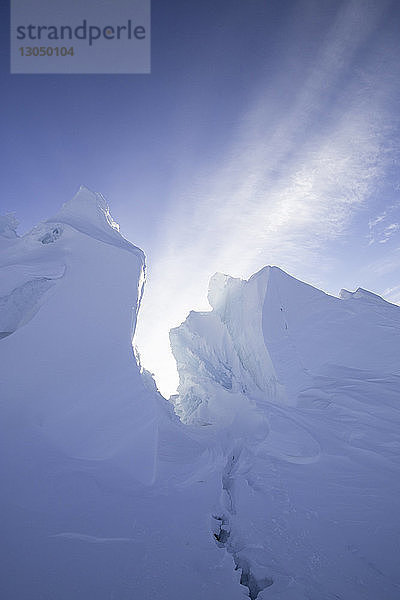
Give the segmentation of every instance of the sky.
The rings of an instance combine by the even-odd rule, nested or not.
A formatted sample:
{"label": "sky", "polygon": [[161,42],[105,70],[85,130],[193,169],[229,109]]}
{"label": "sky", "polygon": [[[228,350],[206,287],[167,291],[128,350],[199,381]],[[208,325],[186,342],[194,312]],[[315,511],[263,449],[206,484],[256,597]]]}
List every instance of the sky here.
{"label": "sky", "polygon": [[400,304],[400,187],[399,164],[400,66],[400,3],[386,0],[203,0],[199,2],[152,0],[152,72],[148,75],[9,75],[9,8],[1,7],[0,103],[2,188],[0,213],[16,212],[21,234],[55,213],[83,184],[105,196],[124,236],[144,250],[147,258],[147,281],[135,340],[144,366],[155,374],[160,390],[167,396],[176,390],[177,375],[168,340],[168,330],[183,321],[190,310],[208,310],[207,291],[209,278],[217,271],[246,278],[267,264],[277,265],[294,276],[337,296],[341,288],[366,288]]}

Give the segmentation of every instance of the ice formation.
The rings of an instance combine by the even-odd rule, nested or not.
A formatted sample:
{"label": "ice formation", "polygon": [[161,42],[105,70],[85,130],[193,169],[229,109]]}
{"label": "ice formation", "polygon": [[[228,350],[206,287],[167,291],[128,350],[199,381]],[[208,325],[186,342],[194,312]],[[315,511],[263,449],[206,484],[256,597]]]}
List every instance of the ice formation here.
{"label": "ice formation", "polygon": [[225,449],[226,462],[222,477],[221,509],[217,516],[216,539],[220,547],[225,547],[245,576],[251,597],[292,599],[345,598],[357,599],[396,598],[400,590],[398,573],[400,523],[397,502],[399,493],[400,415],[400,308],[361,288],[354,293],[343,291],[337,299],[297,280],[275,267],[266,267],[246,281],[218,274],[211,280],[209,294],[212,312],[190,313],[185,322],[169,334],[180,377],[179,395],[173,399],[182,420],[215,429]]}
{"label": "ice formation", "polygon": [[231,600],[242,599],[325,600],[398,600],[400,589],[398,570],[400,523],[398,511],[399,477],[400,308],[367,291],[341,292],[341,298],[331,297],[273,267],[266,267],[246,281],[219,274],[212,278],[209,291],[210,312],[191,312],[183,324],[171,331],[171,343],[180,374],[179,394],[169,402],[160,396],[149,373],[138,365],[131,346],[141,299],[145,269],[143,252],[122,237],[103,197],[83,188],[57,215],[18,238],[14,216],[0,219],[0,457],[2,529],[1,597],[22,600],[152,599]]}
{"label": "ice formation", "polygon": [[0,597],[17,599],[86,600],[119,600],[190,597],[195,600],[243,597],[238,574],[233,571],[230,557],[224,557],[214,543],[210,525],[219,483],[203,437],[180,423],[168,402],[159,395],[135,361],[131,342],[143,285],[144,253],[124,239],[116,228],[102,197],[84,188],[56,216],[21,238],[7,238],[0,255],[1,290],[0,321],[9,335],[0,340],[0,455],[2,534]]}

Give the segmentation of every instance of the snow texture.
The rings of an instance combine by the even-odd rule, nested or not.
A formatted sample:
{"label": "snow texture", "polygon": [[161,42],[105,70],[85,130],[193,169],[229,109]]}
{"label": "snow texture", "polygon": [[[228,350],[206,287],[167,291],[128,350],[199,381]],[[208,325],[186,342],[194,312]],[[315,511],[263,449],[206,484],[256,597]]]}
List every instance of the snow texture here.
{"label": "snow texture", "polygon": [[84,188],[52,218],[18,238],[14,219],[0,220],[0,457],[2,537],[0,597],[22,600],[110,600],[154,599],[229,600],[250,599],[311,600],[397,600],[400,593],[398,569],[400,529],[398,509],[399,477],[400,308],[363,289],[333,297],[299,281],[275,267],[266,267],[246,281],[219,274],[211,279],[209,293],[211,312],[191,312],[183,324],[171,331],[171,343],[180,374],[179,393],[168,402],[157,391],[151,375],[138,364],[131,346],[145,280],[144,253],[122,237],[103,197]]}
{"label": "snow texture", "polygon": [[398,572],[400,524],[397,499],[399,494],[400,416],[400,308],[361,288],[354,293],[342,291],[341,299],[329,296],[274,267],[268,267],[244,281],[219,274],[211,279],[209,295],[212,312],[191,313],[181,326],[171,331],[171,342],[180,375],[179,395],[173,400],[183,421],[204,425],[220,439],[227,459],[221,478],[221,505],[216,517],[220,529],[214,535],[218,546],[229,551],[251,598],[314,599],[394,599],[400,596],[400,580]]}
{"label": "snow texture", "polygon": [[18,226],[18,222],[14,214],[8,214],[6,215],[0,216],[0,237],[11,239],[14,239],[18,236],[16,231]]}

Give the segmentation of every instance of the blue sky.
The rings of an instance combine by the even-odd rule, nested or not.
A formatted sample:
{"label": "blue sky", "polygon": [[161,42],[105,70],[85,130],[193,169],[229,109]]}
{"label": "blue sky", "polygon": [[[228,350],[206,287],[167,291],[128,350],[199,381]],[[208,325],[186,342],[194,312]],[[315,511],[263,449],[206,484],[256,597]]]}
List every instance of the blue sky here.
{"label": "blue sky", "polygon": [[170,1],[152,0],[152,75],[115,76],[83,75],[9,75],[9,14],[2,7],[1,97],[2,181],[1,212],[16,212],[22,232],[58,211],[60,204],[72,197],[81,183],[104,194],[124,234],[147,253],[148,281],[137,337],[144,365],[155,372],[163,392],[172,392],[177,381],[168,347],[168,329],[183,320],[190,309],[207,309],[206,293],[209,278],[216,270],[245,278],[266,264],[276,264],[297,277],[336,295],[343,288],[365,287],[400,303],[400,180],[399,176],[400,48],[400,4],[386,0],[272,0]]}

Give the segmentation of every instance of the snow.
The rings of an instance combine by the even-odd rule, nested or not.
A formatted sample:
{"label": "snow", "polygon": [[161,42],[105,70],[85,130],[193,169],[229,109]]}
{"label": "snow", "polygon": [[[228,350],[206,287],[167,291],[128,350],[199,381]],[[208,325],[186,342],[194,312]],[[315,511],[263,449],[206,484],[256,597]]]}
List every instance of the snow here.
{"label": "snow", "polygon": [[18,236],[16,231],[18,226],[18,222],[14,214],[7,214],[0,217],[0,237],[11,239],[14,239]]}
{"label": "snow", "polygon": [[233,600],[244,598],[396,600],[400,589],[398,570],[400,527],[397,504],[400,488],[399,470],[400,308],[365,290],[342,291],[340,298],[329,296],[274,267],[266,267],[246,281],[217,273],[209,284],[210,312],[191,312],[183,324],[171,331],[171,344],[180,375],[179,393],[168,402],[158,392],[150,373],[142,368],[131,346],[145,283],[144,252],[122,237],[103,197],[83,187],[55,216],[18,238],[14,217],[0,220],[0,459],[2,531],[1,597],[22,600],[152,599]]}
{"label": "snow", "polygon": [[[213,310],[208,313],[191,313],[183,324],[171,332],[171,342],[180,375],[179,395],[174,401],[183,420],[189,423],[207,424],[223,442],[226,462],[222,475],[223,494],[218,519],[221,526],[217,541],[231,553],[235,563],[246,575],[250,597],[291,599],[310,598],[398,598],[400,584],[398,569],[400,524],[397,503],[400,486],[399,474],[400,308],[371,293],[360,289],[353,293],[342,293],[342,299],[333,297],[297,280],[275,267],[267,267],[245,281],[218,274],[210,282],[209,300]],[[230,369],[230,388],[225,385],[226,369]]]}
{"label": "snow", "polygon": [[[1,295],[7,300],[0,305],[0,318],[13,333],[0,340],[1,451],[0,460],[2,528],[1,597],[21,600],[46,597],[52,600],[130,598],[192,597],[196,599],[243,598],[242,590],[228,556],[215,545],[208,525],[218,491],[218,478],[209,462],[202,463],[209,450],[198,434],[187,431],[136,363],[131,345],[143,284],[144,254],[121,236],[111,221],[101,215],[109,215],[100,196],[84,190],[55,217],[14,242],[1,252]],[[73,215],[82,193],[83,211]],[[47,235],[54,236],[52,243],[42,244]]]}

